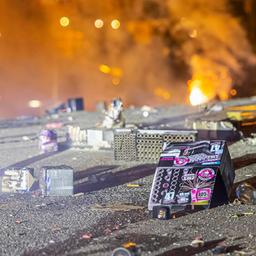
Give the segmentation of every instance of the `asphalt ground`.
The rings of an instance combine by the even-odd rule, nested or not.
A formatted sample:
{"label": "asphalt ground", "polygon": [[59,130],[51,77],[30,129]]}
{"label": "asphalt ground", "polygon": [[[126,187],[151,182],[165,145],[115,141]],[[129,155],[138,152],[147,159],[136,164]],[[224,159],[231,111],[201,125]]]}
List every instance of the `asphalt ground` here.
{"label": "asphalt ground", "polygon": [[[78,124],[84,128],[92,128],[103,119],[102,113],[82,113],[63,114],[52,119],[45,117],[41,119],[31,119],[8,121],[6,125],[3,119],[0,125],[0,167],[19,166],[34,167],[37,178],[41,167],[45,165],[60,165],[65,164],[74,168],[75,187],[76,195],[68,197],[41,197],[36,192],[25,194],[12,194],[4,193],[0,194],[0,255],[110,255],[113,249],[120,246],[125,242],[136,242],[142,251],[142,255],[213,255],[212,249],[221,244],[225,244],[227,255],[256,255],[256,205],[247,205],[231,204],[182,216],[167,221],[153,220],[147,209],[147,205],[152,182],[155,164],[134,162],[114,161],[112,150],[91,151],[82,149],[66,149],[55,154],[39,155],[37,135],[47,122],[62,122],[64,127],[57,130],[62,139],[65,133],[65,125],[72,124]],[[126,118],[132,124],[161,124],[162,120],[174,127],[182,124],[184,116],[188,114],[198,114],[196,109],[188,108],[184,106],[173,106],[175,107],[158,109],[156,113],[150,113],[149,117],[144,117],[139,109],[130,109],[125,112]],[[236,184],[244,180],[252,182],[256,179],[256,147],[243,140],[230,144],[229,149],[236,168]],[[205,242],[204,246],[196,248],[190,246],[191,241],[200,235]],[[139,184],[139,187],[127,187],[128,183]]]}

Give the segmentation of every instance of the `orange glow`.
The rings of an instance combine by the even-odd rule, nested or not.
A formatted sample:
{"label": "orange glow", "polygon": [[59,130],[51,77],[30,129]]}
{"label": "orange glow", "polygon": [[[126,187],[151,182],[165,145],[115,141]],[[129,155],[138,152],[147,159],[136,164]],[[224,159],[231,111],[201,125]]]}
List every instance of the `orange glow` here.
{"label": "orange glow", "polygon": [[111,70],[111,75],[115,77],[121,77],[123,74],[123,72],[121,68],[117,67],[112,67]]}
{"label": "orange glow", "polygon": [[111,72],[111,69],[108,65],[102,64],[99,66],[99,70],[103,73],[108,74]]}
{"label": "orange glow", "polygon": [[[197,81],[194,81],[190,84],[192,84],[191,89],[192,87],[189,98],[191,105],[195,106],[198,105],[203,104],[209,101],[209,99],[204,93],[201,89],[200,86],[197,85]],[[194,87],[193,85],[194,82]]]}
{"label": "orange glow", "polygon": [[94,22],[95,27],[99,29],[103,27],[104,25],[104,24],[103,20],[99,19],[95,20],[95,24]]}
{"label": "orange glow", "polygon": [[232,89],[231,88],[230,93],[232,96],[236,96],[237,94],[237,90],[236,89]]}
{"label": "orange glow", "polygon": [[154,89],[154,94],[159,97],[165,100],[170,100],[171,96],[170,92],[167,90],[163,88],[159,87],[156,87],[158,88]]}
{"label": "orange glow", "polygon": [[68,17],[63,16],[63,17],[60,18],[60,25],[63,27],[67,27],[69,25],[70,21]]}
{"label": "orange glow", "polygon": [[191,31],[189,35],[191,39],[192,38],[196,38],[198,35],[198,33],[196,29],[195,29]]}
{"label": "orange glow", "polygon": [[116,19],[114,19],[113,21],[112,19],[111,26],[112,28],[116,30],[117,29],[119,29],[120,25],[120,21]]}
{"label": "orange glow", "polygon": [[120,82],[120,79],[116,77],[112,78],[112,83],[114,86],[118,86]]}
{"label": "orange glow", "polygon": [[137,245],[137,244],[133,242],[126,242],[128,243],[124,243],[123,246],[123,247],[129,249],[127,248],[134,247]]}
{"label": "orange glow", "polygon": [[[196,98],[201,99],[198,104],[204,103],[210,100],[217,99],[221,100],[225,100],[229,98],[231,94],[230,93],[230,88],[232,88],[232,81],[230,72],[228,68],[223,65],[216,64],[216,62],[198,55],[194,55],[191,59],[190,63],[192,68],[192,78],[190,82],[188,82],[189,92],[191,93],[193,88],[200,88],[193,91],[193,98],[193,102],[197,102]],[[194,96],[196,93],[198,97]]]}

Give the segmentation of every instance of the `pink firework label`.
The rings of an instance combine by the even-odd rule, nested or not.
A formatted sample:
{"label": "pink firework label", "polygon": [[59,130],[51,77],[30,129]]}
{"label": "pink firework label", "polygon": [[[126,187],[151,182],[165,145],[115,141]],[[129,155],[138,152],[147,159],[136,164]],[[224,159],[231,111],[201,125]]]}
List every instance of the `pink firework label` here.
{"label": "pink firework label", "polygon": [[176,157],[174,160],[174,164],[177,166],[183,166],[187,164],[188,162],[189,164],[189,158],[184,156],[180,156],[182,157]]}
{"label": "pink firework label", "polygon": [[215,171],[213,169],[209,168],[205,168],[201,170],[200,170],[197,175],[198,175],[198,178],[203,181],[211,180],[211,179],[215,177]]}
{"label": "pink firework label", "polygon": [[191,195],[192,203],[194,203],[202,201],[209,201],[211,197],[211,189],[209,188],[195,188],[191,190]]}

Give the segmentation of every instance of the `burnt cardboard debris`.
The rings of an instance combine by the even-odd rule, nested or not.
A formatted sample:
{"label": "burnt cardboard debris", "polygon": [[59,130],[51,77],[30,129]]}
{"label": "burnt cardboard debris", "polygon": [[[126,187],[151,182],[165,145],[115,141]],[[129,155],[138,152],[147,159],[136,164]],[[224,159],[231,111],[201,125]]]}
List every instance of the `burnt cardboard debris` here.
{"label": "burnt cardboard debris", "polygon": [[62,103],[55,107],[46,111],[47,114],[52,115],[57,114],[63,112],[72,112],[83,111],[84,109],[84,101],[82,97],[77,97],[79,98],[71,98],[67,99],[67,101]]}
{"label": "burnt cardboard debris", "polygon": [[254,104],[252,105],[240,105],[227,107],[223,107],[217,111],[209,111],[204,114],[199,116],[191,117],[186,118],[186,127],[191,129],[191,128],[198,131],[198,139],[222,139],[228,141],[233,141],[241,139],[243,136],[247,137],[251,135],[255,130],[256,118],[256,105]]}
{"label": "burnt cardboard debris", "polygon": [[22,193],[31,191],[36,180],[35,181],[34,174],[34,169],[30,168],[12,168],[10,169],[6,169],[0,179],[1,181],[1,192],[8,193]]}
{"label": "burnt cardboard debris", "polygon": [[69,98],[66,103],[68,112],[70,112],[83,111],[84,109],[84,101],[82,97],[78,97],[80,98]]}
{"label": "burnt cardboard debris", "polygon": [[[225,141],[218,141],[203,141],[188,143],[167,143],[164,150],[160,156],[158,167],[156,169],[148,204],[148,208],[154,212],[154,207],[168,207],[171,213],[178,211],[183,211],[205,209],[228,203],[235,175],[228,149]],[[156,212],[153,216],[157,216]]]}

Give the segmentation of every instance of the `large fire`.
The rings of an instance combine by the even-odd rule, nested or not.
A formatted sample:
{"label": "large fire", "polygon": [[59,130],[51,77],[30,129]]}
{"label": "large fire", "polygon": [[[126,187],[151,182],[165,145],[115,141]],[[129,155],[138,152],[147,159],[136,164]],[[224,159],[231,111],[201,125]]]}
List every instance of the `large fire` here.
{"label": "large fire", "polygon": [[[254,14],[253,9],[245,18],[235,16],[239,10],[230,2],[244,2],[241,0],[237,1],[217,0],[213,1],[193,0],[132,0],[128,1],[114,0],[102,1],[80,0],[57,0],[17,1],[0,0],[0,70],[1,74],[0,85],[0,117],[40,113],[72,97],[84,97],[86,110],[94,110],[98,101],[107,101],[116,97],[121,97],[125,104],[137,106],[146,104],[152,106],[184,103],[184,96],[187,92],[185,81],[189,76],[192,82],[189,86],[190,100],[193,105],[216,99],[223,100],[247,90],[254,91],[254,81],[250,75],[255,70],[256,58],[247,37],[254,38],[245,28],[255,31],[255,26],[251,26],[251,18]],[[232,88],[239,88],[238,92],[229,90]],[[10,103],[15,99],[15,105]],[[240,18],[244,26],[240,24]]]}
{"label": "large fire", "polygon": [[202,91],[199,87],[195,87],[191,90],[189,98],[191,105],[195,106],[198,105],[203,104],[209,101],[209,99],[207,97]]}
{"label": "large fire", "polygon": [[190,94],[189,97],[190,104],[194,106],[206,103],[207,102],[211,99],[207,94],[205,90],[203,90],[202,81],[197,79],[193,80],[188,82],[189,90]]}

